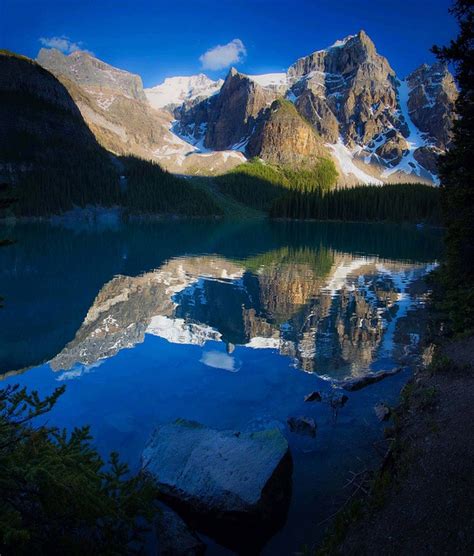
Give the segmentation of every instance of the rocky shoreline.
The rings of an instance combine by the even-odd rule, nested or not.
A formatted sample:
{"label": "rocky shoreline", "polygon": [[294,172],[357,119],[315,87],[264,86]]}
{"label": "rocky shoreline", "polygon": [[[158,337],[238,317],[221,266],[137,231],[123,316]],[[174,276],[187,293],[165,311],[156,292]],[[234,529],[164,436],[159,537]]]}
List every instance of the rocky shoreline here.
{"label": "rocky shoreline", "polygon": [[381,555],[418,554],[444,554],[471,555],[474,550],[474,501],[470,487],[472,483],[472,463],[474,459],[474,431],[472,427],[474,400],[474,335],[466,338],[445,343],[435,350],[433,344],[424,351],[423,361],[402,392],[401,404],[393,411],[393,425],[386,430],[387,450],[379,471],[367,481],[352,502],[337,515],[322,545],[314,552],[318,555]]}

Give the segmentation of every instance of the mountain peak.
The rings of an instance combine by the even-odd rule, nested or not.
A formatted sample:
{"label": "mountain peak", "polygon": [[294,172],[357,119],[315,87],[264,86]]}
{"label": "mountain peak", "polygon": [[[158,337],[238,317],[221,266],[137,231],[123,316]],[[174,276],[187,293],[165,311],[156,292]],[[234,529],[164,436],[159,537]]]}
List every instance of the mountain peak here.
{"label": "mountain peak", "polygon": [[222,79],[214,81],[204,74],[202,73],[196,75],[186,76],[168,77],[160,84],[144,90],[150,104],[155,108],[161,108],[179,105],[200,98],[202,99],[210,97],[219,91],[223,83]]}

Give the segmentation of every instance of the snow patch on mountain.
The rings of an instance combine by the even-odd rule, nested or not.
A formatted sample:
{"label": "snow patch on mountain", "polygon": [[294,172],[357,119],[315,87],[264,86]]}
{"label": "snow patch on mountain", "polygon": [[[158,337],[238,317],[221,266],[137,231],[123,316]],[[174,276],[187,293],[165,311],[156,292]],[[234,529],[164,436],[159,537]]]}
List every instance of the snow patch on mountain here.
{"label": "snow patch on mountain", "polygon": [[346,43],[350,40],[356,37],[358,35],[350,35],[341,40],[337,40],[328,48],[337,48],[345,46]]}
{"label": "snow patch on mountain", "polygon": [[214,82],[204,74],[199,74],[192,76],[182,76],[166,78],[163,83],[151,88],[145,89],[146,96],[150,104],[155,108],[162,108],[169,105],[179,105],[186,101],[190,101],[199,98],[207,98],[217,93],[222,86],[224,80],[220,79]]}
{"label": "snow patch on mountain", "polygon": [[274,88],[285,87],[287,84],[287,76],[286,72],[282,73],[272,73],[257,75],[247,75],[247,77],[261,86],[265,88]]}
{"label": "snow patch on mountain", "polygon": [[404,154],[401,161],[396,165],[383,171],[382,177],[388,177],[394,173],[400,171],[409,174],[415,174],[418,176],[428,175],[432,178],[433,182],[439,185],[439,181],[438,177],[430,173],[418,163],[414,156],[415,151],[419,148],[429,146],[429,142],[425,139],[424,135],[416,126],[411,119],[408,107],[408,101],[410,90],[407,82],[404,79],[400,84],[398,91],[399,99],[400,111],[407,125],[410,134],[405,138],[408,146],[407,150]]}
{"label": "snow patch on mountain", "polygon": [[366,173],[357,166],[354,162],[354,154],[343,142],[341,137],[336,144],[326,144],[327,147],[330,148],[334,157],[337,161],[343,174],[347,176],[352,174],[359,180],[361,184],[383,185],[382,181]]}

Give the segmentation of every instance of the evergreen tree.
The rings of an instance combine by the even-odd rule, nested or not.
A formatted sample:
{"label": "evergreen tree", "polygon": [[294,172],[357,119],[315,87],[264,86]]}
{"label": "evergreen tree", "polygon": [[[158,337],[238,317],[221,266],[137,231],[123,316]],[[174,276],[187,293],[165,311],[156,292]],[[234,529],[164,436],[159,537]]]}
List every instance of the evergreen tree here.
{"label": "evergreen tree", "polygon": [[130,554],[141,550],[144,525],[152,520],[155,512],[153,502],[157,491],[150,479],[142,475],[128,478],[128,467],[120,462],[116,453],[112,453],[107,467],[92,444],[88,427],[77,428],[69,435],[64,431],[45,425],[38,425],[38,420],[53,408],[65,388],[61,387],[42,400],[36,391],[29,393],[24,389],[10,385],[0,391],[0,540],[0,553],[5,554],[33,554],[38,555],[73,554]]}
{"label": "evergreen tree", "polygon": [[445,223],[448,229],[446,241],[446,258],[442,274],[446,295],[447,305],[455,330],[461,331],[474,327],[474,164],[473,160],[474,146],[474,0],[457,0],[450,11],[458,21],[460,29],[458,37],[445,47],[433,47],[434,53],[443,61],[453,64],[459,89],[459,96],[456,103],[457,119],[454,124],[452,145],[448,152],[441,158],[439,166],[441,179],[442,203]]}

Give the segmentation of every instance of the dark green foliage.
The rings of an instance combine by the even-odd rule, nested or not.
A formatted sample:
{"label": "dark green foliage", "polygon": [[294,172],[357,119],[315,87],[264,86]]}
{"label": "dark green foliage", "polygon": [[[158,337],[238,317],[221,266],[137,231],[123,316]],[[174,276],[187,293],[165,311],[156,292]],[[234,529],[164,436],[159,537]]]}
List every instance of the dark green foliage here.
{"label": "dark green foliage", "polygon": [[15,213],[22,216],[47,216],[61,213],[76,207],[83,207],[91,205],[109,206],[119,204],[119,190],[117,176],[109,167],[107,162],[91,153],[87,156],[84,152],[75,164],[68,164],[46,167],[40,167],[31,172],[26,172],[22,175],[17,187],[17,193],[19,201],[15,207]]}
{"label": "dark green foliage", "polygon": [[460,28],[459,36],[446,47],[434,47],[433,50],[440,59],[454,65],[456,79],[460,90],[456,106],[458,117],[454,125],[454,135],[451,148],[440,160],[439,164],[441,180],[442,202],[444,221],[448,229],[446,241],[446,258],[439,276],[444,290],[444,308],[450,319],[455,333],[474,328],[474,163],[473,159],[474,145],[474,0],[457,0],[451,11],[458,21]]}
{"label": "dark green foliage", "polygon": [[[3,107],[0,111],[0,120],[5,123],[8,134],[0,143],[0,161],[12,166],[12,174],[8,177],[14,186],[13,193],[19,200],[13,207],[14,214],[24,216],[47,216],[63,212],[76,206],[83,207],[89,204],[109,206],[118,203],[119,188],[117,175],[108,153],[99,146],[79,115],[27,92],[11,92],[1,91],[0,96],[0,103]],[[22,115],[12,122],[9,118],[9,113]]]}
{"label": "dark green foliage", "polygon": [[259,210],[268,211],[274,202],[291,190],[306,192],[323,190],[327,191],[336,184],[337,172],[332,161],[327,159],[320,159],[319,163],[313,166],[297,169],[289,167],[280,167],[268,164],[257,159],[253,159],[249,162],[238,166],[226,174],[215,178],[217,184],[221,192],[230,196],[240,202]]}
{"label": "dark green foliage", "polygon": [[254,159],[248,163],[241,164],[229,172],[221,176],[216,177],[215,181],[220,191],[238,201],[258,210],[267,210],[273,201],[280,195],[283,187],[286,187],[286,180],[276,167],[265,164],[256,159]]}
{"label": "dark green foliage", "polygon": [[329,274],[334,262],[334,251],[321,247],[317,250],[306,247],[297,248],[291,247],[283,247],[279,249],[256,255],[241,261],[245,268],[252,272],[256,273],[263,267],[269,267],[274,266],[283,268],[287,265],[306,265],[314,271],[314,276],[323,277]]}
{"label": "dark green foliage", "polygon": [[131,213],[150,214],[156,213],[161,214],[175,214],[195,216],[220,216],[222,211],[206,190],[196,187],[192,181],[179,178],[161,168],[158,164],[133,157],[126,157],[121,159],[125,165],[124,173],[127,179],[127,184],[123,199],[123,204]]}
{"label": "dark green foliage", "polygon": [[0,534],[0,550],[2,554],[33,554],[37,555],[66,554],[129,554],[139,550],[144,525],[152,520],[155,512],[153,502],[157,492],[151,480],[142,476],[127,478],[127,466],[119,462],[117,454],[113,453],[106,467],[92,444],[88,427],[77,428],[69,435],[59,429],[37,424],[38,419],[53,408],[65,387],[58,388],[51,396],[41,400],[36,391],[30,393],[16,386],[8,386],[0,391]]}
{"label": "dark green foliage", "polygon": [[433,187],[420,184],[388,184],[383,186],[360,186],[352,188],[329,191],[319,190],[304,193],[292,192],[274,202],[269,213],[272,217],[283,218],[330,220],[361,221],[429,222],[436,223],[440,222],[439,190]]}

